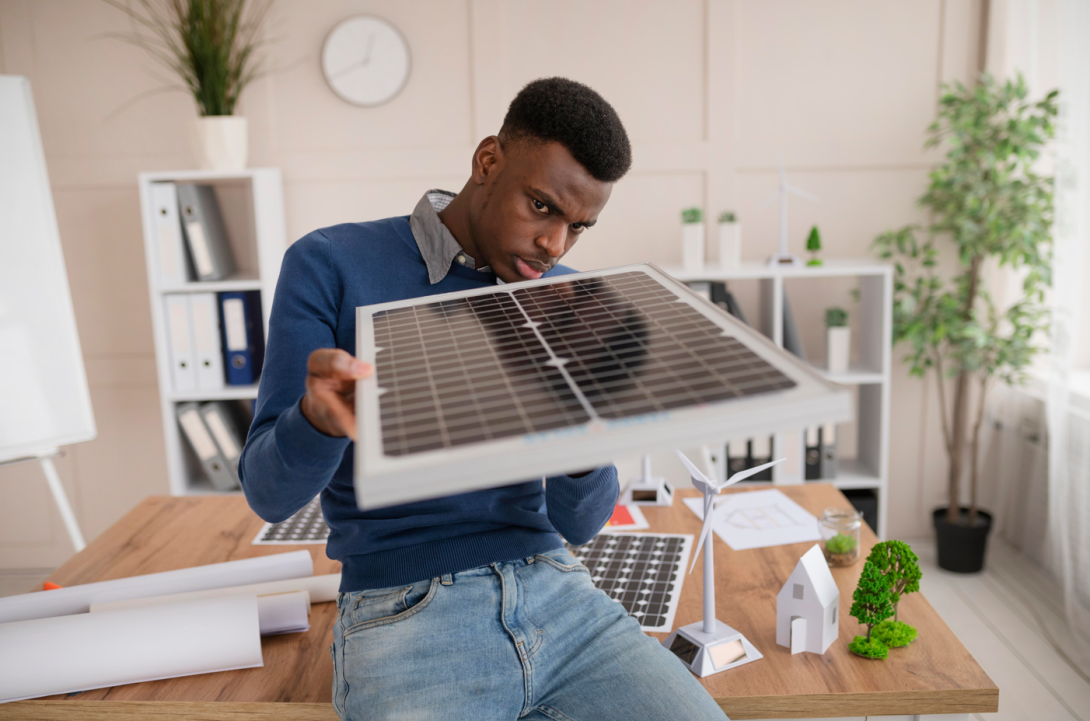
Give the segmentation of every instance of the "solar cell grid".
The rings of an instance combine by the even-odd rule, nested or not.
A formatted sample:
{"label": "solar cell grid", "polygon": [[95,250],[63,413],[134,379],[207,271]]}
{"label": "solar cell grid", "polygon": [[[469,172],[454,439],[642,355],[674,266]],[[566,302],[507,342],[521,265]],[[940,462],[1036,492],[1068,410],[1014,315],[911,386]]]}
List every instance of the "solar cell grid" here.
{"label": "solar cell grid", "polygon": [[375,313],[373,320],[383,451],[388,455],[402,455],[585,424],[594,418],[620,419],[792,387],[795,383],[644,272],[627,272],[405,307]]}

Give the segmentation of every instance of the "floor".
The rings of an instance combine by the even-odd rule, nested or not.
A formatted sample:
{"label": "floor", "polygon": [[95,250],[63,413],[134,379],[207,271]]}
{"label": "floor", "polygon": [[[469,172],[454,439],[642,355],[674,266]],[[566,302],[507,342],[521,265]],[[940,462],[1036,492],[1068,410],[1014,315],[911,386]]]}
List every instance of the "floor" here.
{"label": "floor", "polygon": [[[1001,690],[999,713],[975,716],[982,721],[1090,721],[1090,637],[1072,634],[1063,621],[1062,596],[1049,576],[999,539],[992,539],[986,569],[982,574],[964,575],[947,573],[937,568],[933,539],[911,541],[923,567],[922,591]],[[30,569],[17,572],[0,572],[0,597],[39,589],[49,569]]]}

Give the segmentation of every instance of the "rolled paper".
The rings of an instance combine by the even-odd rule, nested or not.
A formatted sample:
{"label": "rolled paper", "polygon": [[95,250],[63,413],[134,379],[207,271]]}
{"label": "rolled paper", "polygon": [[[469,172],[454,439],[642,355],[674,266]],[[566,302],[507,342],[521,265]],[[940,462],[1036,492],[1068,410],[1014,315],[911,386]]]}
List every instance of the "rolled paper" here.
{"label": "rolled paper", "polygon": [[47,592],[37,592],[0,598],[0,623],[5,623],[89,612],[91,604],[196,591],[295,578],[313,575],[313,562],[309,551],[295,551],[221,563],[54,589]]}
{"label": "rolled paper", "polygon": [[308,592],[304,591],[291,592],[257,597],[260,632],[261,636],[301,632],[309,631],[309,620],[310,600]]}
{"label": "rolled paper", "polygon": [[78,614],[0,624],[0,703],[36,697],[174,677],[262,666],[258,600],[253,593],[88,614]]}
{"label": "rolled paper", "polygon": [[341,575],[339,573],[319,576],[312,576],[254,584],[234,586],[153,597],[145,597],[100,603],[94,603],[89,607],[92,613],[101,611],[128,608],[155,603],[164,603],[247,593],[253,593],[259,597],[298,591],[308,591],[310,603],[320,603],[334,601],[338,593]]}

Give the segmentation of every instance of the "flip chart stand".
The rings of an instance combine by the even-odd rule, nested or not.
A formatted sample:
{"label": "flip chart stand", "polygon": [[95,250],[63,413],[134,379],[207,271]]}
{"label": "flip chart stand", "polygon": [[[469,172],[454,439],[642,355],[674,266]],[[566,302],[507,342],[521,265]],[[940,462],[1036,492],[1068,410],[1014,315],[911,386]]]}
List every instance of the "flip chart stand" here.
{"label": "flip chart stand", "polygon": [[28,461],[37,460],[40,464],[48,485],[76,552],[81,551],[87,546],[54,464],[53,457],[59,455],[59,449],[50,449],[40,454],[4,461],[0,465],[8,465]]}

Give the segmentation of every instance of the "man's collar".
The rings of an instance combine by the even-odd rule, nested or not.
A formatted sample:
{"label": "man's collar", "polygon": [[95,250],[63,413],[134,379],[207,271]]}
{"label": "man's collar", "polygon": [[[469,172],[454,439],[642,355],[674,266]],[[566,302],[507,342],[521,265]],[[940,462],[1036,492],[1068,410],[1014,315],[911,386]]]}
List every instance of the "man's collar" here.
{"label": "man's collar", "polygon": [[409,219],[410,227],[426,265],[430,283],[435,284],[441,282],[449,273],[452,263],[456,262],[470,269],[481,271],[489,271],[488,267],[477,268],[475,260],[466,253],[452,234],[439,218],[438,213],[447,207],[456,195],[446,190],[433,189],[426,192],[417,204]]}

